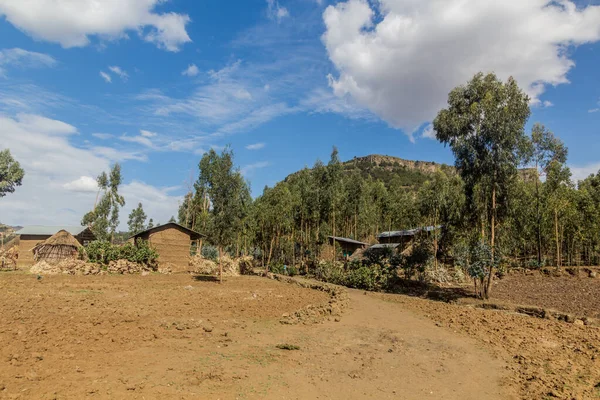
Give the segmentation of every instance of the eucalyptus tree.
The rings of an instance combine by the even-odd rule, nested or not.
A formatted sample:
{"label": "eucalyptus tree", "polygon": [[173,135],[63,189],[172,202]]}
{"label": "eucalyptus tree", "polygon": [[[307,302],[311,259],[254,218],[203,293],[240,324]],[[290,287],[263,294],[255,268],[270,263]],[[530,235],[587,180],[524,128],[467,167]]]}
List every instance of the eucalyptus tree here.
{"label": "eucalyptus tree", "polygon": [[553,163],[563,164],[567,161],[568,150],[561,140],[555,137],[553,133],[540,124],[535,124],[532,130],[532,136],[533,154],[532,161],[534,162],[536,171],[538,175],[535,178],[536,200],[536,207],[537,253],[538,265],[541,265],[542,259],[542,200],[540,190],[540,178],[548,174],[548,170]]}
{"label": "eucalyptus tree", "polygon": [[568,167],[559,160],[552,160],[547,167],[547,175],[544,187],[548,201],[548,210],[551,215],[550,219],[553,220],[555,245],[556,246],[555,255],[555,264],[557,268],[561,268],[561,237],[560,233],[561,225],[564,224],[565,218],[569,213],[569,207],[573,204],[572,197],[572,193],[573,188],[571,180],[571,173]]}
{"label": "eucalyptus tree", "polygon": [[235,243],[238,232],[242,229],[244,214],[244,208],[243,199],[249,197],[244,193],[250,191],[240,172],[233,164],[233,151],[227,146],[219,156],[213,149],[204,154],[199,164],[200,174],[196,185],[206,190],[207,198],[211,205],[211,217],[212,221],[210,235],[213,242],[219,248],[219,259],[220,281],[222,283],[222,261],[224,248]]}
{"label": "eucalyptus tree", "polygon": [[92,211],[88,212],[82,219],[82,225],[89,226],[99,240],[114,240],[114,236],[119,224],[119,211],[125,204],[125,200],[123,196],[119,194],[119,187],[122,183],[121,168],[117,162],[112,168],[109,174],[103,172],[98,176],[97,181],[99,192],[103,194],[100,199]]}
{"label": "eucalyptus tree", "polygon": [[9,193],[13,193],[17,187],[22,185],[22,181],[25,174],[19,163],[12,156],[8,148],[0,151],[0,198],[5,196]]}
{"label": "eucalyptus tree", "polygon": [[143,209],[142,203],[139,203],[137,208],[133,209],[129,215],[128,225],[130,237],[145,230],[146,228],[146,222],[147,216]]}
{"label": "eucalyptus tree", "polygon": [[509,194],[506,190],[517,176],[519,167],[523,162],[530,148],[528,139],[525,133],[525,125],[530,115],[529,98],[518,86],[514,78],[509,78],[505,84],[493,74],[484,75],[479,73],[466,85],[455,88],[449,95],[447,108],[440,111],[433,123],[437,139],[450,147],[456,158],[455,164],[465,184],[465,192],[469,208],[473,212],[476,204],[474,196],[477,188],[489,211],[481,223],[490,233],[489,245],[491,250],[492,262],[490,262],[482,297],[488,298],[494,271],[494,255],[496,243],[496,228],[504,218]]}

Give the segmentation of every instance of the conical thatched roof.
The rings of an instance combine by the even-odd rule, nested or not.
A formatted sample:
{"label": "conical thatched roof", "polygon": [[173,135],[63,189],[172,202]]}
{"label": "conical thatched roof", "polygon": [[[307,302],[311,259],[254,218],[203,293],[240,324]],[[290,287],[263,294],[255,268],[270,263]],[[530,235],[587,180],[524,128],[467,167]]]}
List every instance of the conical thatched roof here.
{"label": "conical thatched roof", "polygon": [[46,260],[54,260],[58,261],[63,259],[72,258],[76,258],[79,251],[82,247],[75,237],[65,230],[61,230],[46,240],[40,243],[33,248],[34,258],[37,261],[45,259]]}
{"label": "conical thatched roof", "polygon": [[36,248],[44,246],[69,246],[74,247],[78,249],[82,247],[75,237],[65,230],[61,230],[46,240],[37,245]]}

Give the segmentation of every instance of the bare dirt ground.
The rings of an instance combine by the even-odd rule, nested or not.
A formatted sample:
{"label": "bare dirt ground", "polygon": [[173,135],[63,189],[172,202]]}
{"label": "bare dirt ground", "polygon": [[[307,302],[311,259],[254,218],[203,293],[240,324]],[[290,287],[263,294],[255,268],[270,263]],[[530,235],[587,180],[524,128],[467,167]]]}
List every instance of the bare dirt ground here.
{"label": "bare dirt ground", "polygon": [[[6,273],[0,276],[0,398],[45,399],[90,398],[325,399],[517,399],[521,373],[510,359],[511,351],[486,344],[476,332],[484,332],[485,323],[478,319],[483,311],[401,296],[387,297],[350,290],[350,306],[338,321],[331,319],[315,325],[284,325],[279,322],[282,315],[310,305],[329,301],[324,293],[256,277],[228,278],[222,286],[210,281],[197,281],[186,275],[160,276],[48,276],[38,280],[34,274]],[[559,331],[572,336],[576,327],[553,325],[550,333],[532,328],[523,329],[522,343]],[[498,328],[514,317],[489,312],[488,324],[497,317]],[[557,352],[565,346],[553,336],[548,336],[548,351]],[[490,339],[501,340],[503,333],[490,328]],[[280,350],[278,344],[294,344],[299,350]],[[574,366],[578,359],[560,359]],[[545,322],[527,318],[533,325]],[[587,343],[578,343],[588,353]]]}
{"label": "bare dirt ground", "polygon": [[559,277],[545,276],[539,273],[529,275],[521,274],[511,274],[502,279],[494,286],[492,295],[495,300],[505,301],[516,304],[530,305],[553,309],[583,317],[600,318],[600,278],[590,278],[584,275],[573,277],[567,275]]}
{"label": "bare dirt ground", "polygon": [[439,328],[451,330],[459,334],[467,334],[481,343],[497,357],[506,361],[510,379],[508,385],[516,389],[521,399],[600,399],[600,329],[595,327],[581,326],[554,320],[541,319],[521,314],[483,309],[404,296],[384,294],[373,294],[372,296],[397,304],[406,309],[411,310],[436,322]]}

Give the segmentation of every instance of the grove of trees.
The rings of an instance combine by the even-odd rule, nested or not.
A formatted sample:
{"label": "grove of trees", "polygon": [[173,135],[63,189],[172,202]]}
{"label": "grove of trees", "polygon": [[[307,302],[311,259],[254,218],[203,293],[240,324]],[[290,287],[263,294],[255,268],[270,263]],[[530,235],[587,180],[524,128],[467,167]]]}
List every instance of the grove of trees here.
{"label": "grove of trees", "polygon": [[384,180],[343,168],[335,147],[327,164],[317,160],[312,168],[305,168],[272,187],[266,187],[254,201],[250,198],[248,185],[233,166],[233,153],[228,148],[220,155],[212,151],[204,155],[199,166],[199,178],[192,192],[188,193],[179,209],[178,222],[206,234],[210,243],[235,255],[252,254],[266,266],[281,264],[307,267],[324,256],[320,253],[329,236],[340,236],[373,243],[381,231],[441,225],[445,228],[429,235],[432,269],[440,263],[462,264],[475,280],[480,296],[488,297],[492,278],[497,269],[513,266],[536,268],[544,266],[597,265],[600,261],[600,172],[579,182],[573,182],[567,163],[568,149],[556,136],[541,124],[534,125],[530,133],[525,128],[530,116],[529,99],[512,78],[503,83],[494,74],[477,74],[470,82],[453,90],[449,95],[447,108],[440,111],[433,124],[438,141],[450,147],[455,157],[455,168],[439,168],[418,185],[409,187],[399,176]]}

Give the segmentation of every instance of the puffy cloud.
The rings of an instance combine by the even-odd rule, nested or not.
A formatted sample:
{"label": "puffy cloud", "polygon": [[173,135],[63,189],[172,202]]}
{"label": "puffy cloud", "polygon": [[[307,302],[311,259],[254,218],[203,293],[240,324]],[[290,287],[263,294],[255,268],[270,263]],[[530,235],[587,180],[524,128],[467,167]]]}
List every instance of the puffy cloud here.
{"label": "puffy cloud", "polygon": [[126,230],[126,218],[133,208],[137,207],[138,203],[142,203],[144,210],[148,217],[153,219],[155,223],[167,223],[171,216],[177,216],[179,204],[183,201],[183,197],[172,194],[179,190],[179,187],[156,187],[140,181],[135,180],[122,186],[120,190],[126,201],[126,205],[121,212],[121,224],[120,229]]}
{"label": "puffy cloud", "polygon": [[327,8],[323,15],[326,31],[322,38],[330,59],[338,71],[337,77],[330,76],[330,85],[337,96],[351,95],[360,105],[368,108],[392,126],[403,130],[410,135],[421,124],[432,120],[438,110],[445,106],[448,92],[456,86],[465,83],[477,72],[494,72],[503,80],[513,75],[538,105],[551,106],[538,100],[546,86],[568,83],[567,74],[574,64],[567,51],[569,47],[598,41],[600,37],[600,6],[577,6],[573,1],[523,0],[382,0],[370,3],[365,0],[350,0]]}
{"label": "puffy cloud", "polygon": [[111,83],[112,81],[112,79],[110,75],[103,71],[100,71],[100,75],[107,83]]}
{"label": "puffy cloud", "polygon": [[0,50],[0,75],[4,75],[4,68],[8,66],[14,66],[31,68],[48,67],[54,67],[58,62],[51,56],[43,53],[33,52],[18,48],[14,48],[12,49],[6,49]]}
{"label": "puffy cloud", "polygon": [[81,192],[83,193],[92,192],[94,193],[98,191],[98,186],[97,181],[93,177],[87,176],[81,176],[81,177],[73,181],[67,183],[62,186],[67,190],[75,192]]}
{"label": "puffy cloud", "polygon": [[265,143],[254,143],[256,144],[251,144],[246,146],[246,149],[249,150],[259,150],[264,148],[265,147]]}
{"label": "puffy cloud", "polygon": [[127,37],[127,32],[135,31],[145,40],[169,51],[178,51],[183,44],[191,41],[186,31],[186,25],[190,20],[188,16],[171,12],[160,14],[153,11],[157,5],[165,3],[165,0],[104,0],[100,3],[96,0],[30,0],[26,1],[0,0],[0,13],[13,25],[36,39],[59,43],[66,48],[87,46],[90,42],[89,37],[95,35],[102,38],[113,39]]}
{"label": "puffy cloud", "polygon": [[[111,164],[118,161],[135,160],[144,161],[145,157],[135,153],[130,153],[107,147],[80,148],[71,143],[70,139],[77,133],[77,129],[69,124],[37,115],[19,114],[13,117],[0,116],[0,150],[8,145],[13,156],[21,164],[26,174],[21,187],[0,202],[0,210],[1,222],[16,225],[78,225],[83,215],[93,207],[97,191],[97,185],[94,177],[109,169]],[[141,182],[134,181],[123,185],[121,190],[129,207],[142,201],[146,210],[156,220],[167,221],[170,216],[175,214],[180,198],[171,194],[177,188],[157,188]],[[126,228],[127,208],[121,212],[121,230]]]}
{"label": "puffy cloud", "polygon": [[199,70],[197,66],[194,64],[190,64],[187,69],[185,69],[182,73],[182,75],[192,77],[196,76],[199,74]]}
{"label": "puffy cloud", "polygon": [[124,70],[117,66],[108,66],[109,70],[120,77],[123,81],[127,81],[127,80],[129,76]]}
{"label": "puffy cloud", "polygon": [[436,140],[436,133],[434,129],[432,124],[428,124],[423,131],[421,136],[424,138],[435,140]]}

